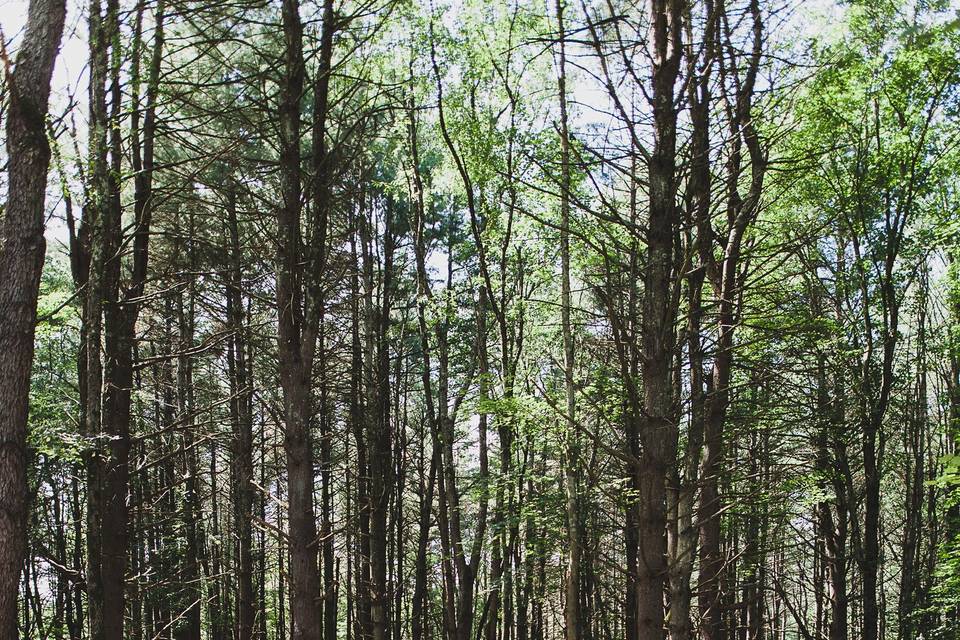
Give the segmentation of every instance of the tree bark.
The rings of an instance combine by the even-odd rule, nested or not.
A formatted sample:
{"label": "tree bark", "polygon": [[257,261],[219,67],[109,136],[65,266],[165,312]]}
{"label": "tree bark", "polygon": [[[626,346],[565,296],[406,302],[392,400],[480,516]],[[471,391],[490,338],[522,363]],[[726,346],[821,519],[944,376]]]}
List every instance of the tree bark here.
{"label": "tree bark", "polygon": [[235,186],[230,182],[227,194],[227,228],[230,241],[229,256],[230,269],[226,292],[226,313],[231,332],[227,353],[230,388],[230,414],[233,430],[232,464],[236,534],[237,589],[236,640],[252,640],[254,629],[255,609],[253,579],[253,520],[254,494],[252,390],[247,359],[246,325],[242,284],[243,271]]}
{"label": "tree bark", "polygon": [[560,193],[561,314],[565,403],[563,463],[566,525],[567,561],[565,580],[564,620],[566,640],[580,640],[583,632],[581,625],[581,560],[583,551],[581,545],[579,493],[577,476],[579,461],[574,373],[575,360],[573,332],[571,322],[571,270],[569,229],[570,225],[570,149],[566,89],[566,47],[563,0],[557,0],[555,5],[559,46],[558,59],[558,94],[560,109],[561,176]]}
{"label": "tree bark", "polygon": [[674,325],[677,311],[673,295],[674,238],[679,224],[676,207],[676,146],[677,112],[675,102],[675,87],[681,59],[683,2],[679,0],[651,0],[649,5],[652,64],[652,102],[654,126],[654,145],[648,161],[649,189],[649,216],[647,228],[647,259],[644,281],[641,328],[643,397],[640,436],[642,455],[638,472],[638,514],[637,531],[639,539],[636,620],[627,621],[637,627],[636,638],[665,638],[663,595],[668,572],[666,536],[667,528],[666,485],[676,457],[677,437],[671,368],[675,343]]}
{"label": "tree bark", "polygon": [[45,251],[44,231],[45,195],[48,168],[51,156],[45,125],[53,66],[60,43],[65,17],[65,2],[61,0],[31,0],[25,34],[12,74],[6,79],[9,95],[7,118],[8,185],[0,248],[0,354],[0,403],[3,407],[0,417],[0,636],[13,639],[18,638],[19,579],[27,542],[28,502],[26,440],[38,292]]}
{"label": "tree bark", "polygon": [[300,99],[303,92],[305,72],[303,56],[302,29],[298,0],[284,0],[282,7],[284,42],[284,73],[281,89],[280,124],[281,140],[280,162],[283,203],[278,215],[278,268],[276,294],[279,317],[278,347],[285,422],[284,445],[287,464],[288,495],[290,632],[292,640],[319,640],[321,631],[317,601],[320,591],[314,494],[313,450],[310,433],[312,366],[315,344],[305,337],[302,279],[301,197],[302,193],[300,139],[301,130]]}

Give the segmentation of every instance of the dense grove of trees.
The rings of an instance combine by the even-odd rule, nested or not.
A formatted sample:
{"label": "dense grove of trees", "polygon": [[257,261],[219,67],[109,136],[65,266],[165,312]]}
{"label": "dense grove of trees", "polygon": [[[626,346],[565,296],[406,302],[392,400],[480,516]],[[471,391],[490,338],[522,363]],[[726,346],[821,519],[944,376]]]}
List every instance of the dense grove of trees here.
{"label": "dense grove of trees", "polygon": [[[30,0],[25,29],[4,34],[2,112],[6,147],[0,255],[0,637],[60,640],[905,640],[960,637],[960,14],[948,1],[882,0],[806,3],[775,0],[223,0]],[[90,57],[79,80],[59,85],[53,68],[63,39],[85,42]]]}

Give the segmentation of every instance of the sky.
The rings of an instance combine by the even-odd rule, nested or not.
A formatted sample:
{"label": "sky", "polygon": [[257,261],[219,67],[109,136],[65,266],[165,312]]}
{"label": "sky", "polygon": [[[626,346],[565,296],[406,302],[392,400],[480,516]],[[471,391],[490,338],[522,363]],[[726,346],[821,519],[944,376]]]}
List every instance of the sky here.
{"label": "sky", "polygon": [[[67,21],[61,46],[61,52],[57,59],[52,84],[53,95],[51,105],[51,113],[60,113],[67,104],[68,90],[78,93],[86,91],[85,73],[87,58],[85,14],[80,10],[81,4],[73,0],[68,0]],[[0,0],[0,25],[8,51],[15,51],[22,36],[26,21],[29,4],[28,0]]]}
{"label": "sky", "polygon": [[[79,10],[84,3],[74,0],[67,0],[67,17],[60,52],[57,58],[51,84],[50,113],[53,120],[63,114],[70,102],[70,95],[84,104],[87,85],[86,72],[88,53],[86,41],[86,24],[85,11]],[[0,28],[7,51],[14,57],[25,27],[29,4],[28,0],[0,0]],[[49,248],[54,249],[60,243],[65,243],[68,237],[62,211],[62,202],[48,198],[48,210],[53,212],[46,225],[46,236]],[[74,115],[80,138],[86,138],[85,109],[74,109]],[[48,193],[56,193],[56,189],[49,189]]]}
{"label": "sky", "polygon": [[[51,119],[55,121],[66,111],[72,95],[80,105],[73,114],[81,147],[86,139],[86,70],[88,55],[86,40],[86,0],[67,0],[67,19],[60,51],[53,75],[50,108]],[[791,4],[797,10],[787,12],[788,18],[778,28],[780,38],[792,39],[821,33],[837,22],[827,17],[836,12],[837,0],[799,0],[799,4]],[[578,122],[593,121],[610,110],[608,99],[603,89],[573,71],[568,86]],[[14,55],[25,26],[30,0],[0,0],[0,28],[7,51]],[[66,241],[67,235],[62,213],[62,203],[50,198],[48,207],[53,213],[47,224],[47,242],[52,245]],[[64,155],[72,156],[72,149],[63,149]],[[49,193],[56,194],[59,190],[52,188]],[[64,139],[66,145],[72,144]]]}

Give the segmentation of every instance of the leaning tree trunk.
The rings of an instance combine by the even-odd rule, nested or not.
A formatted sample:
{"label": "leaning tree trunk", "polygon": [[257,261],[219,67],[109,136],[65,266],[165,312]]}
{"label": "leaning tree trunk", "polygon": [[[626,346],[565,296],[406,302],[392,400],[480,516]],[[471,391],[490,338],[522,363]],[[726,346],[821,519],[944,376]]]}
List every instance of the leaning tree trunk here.
{"label": "leaning tree trunk", "polygon": [[28,495],[26,472],[26,441],[30,379],[34,349],[34,335],[39,284],[44,257],[44,209],[47,172],[51,155],[45,127],[51,76],[64,25],[65,0],[31,0],[25,35],[12,74],[8,79],[9,98],[7,119],[8,193],[0,241],[0,361],[0,476],[0,637],[13,639],[18,636],[18,591],[20,571],[26,546]]}

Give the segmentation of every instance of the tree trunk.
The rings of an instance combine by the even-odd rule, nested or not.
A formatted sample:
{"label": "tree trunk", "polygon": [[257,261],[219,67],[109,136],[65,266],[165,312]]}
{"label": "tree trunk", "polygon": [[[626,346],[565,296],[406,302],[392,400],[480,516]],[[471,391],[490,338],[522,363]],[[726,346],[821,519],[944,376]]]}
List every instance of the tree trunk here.
{"label": "tree trunk", "polygon": [[281,143],[280,162],[283,205],[278,213],[278,269],[276,293],[279,316],[278,348],[285,423],[284,446],[287,463],[288,496],[290,633],[292,640],[319,640],[321,632],[318,604],[320,589],[314,497],[313,449],[310,435],[312,366],[315,345],[305,319],[302,273],[301,201],[300,100],[304,87],[305,72],[303,54],[302,29],[298,0],[283,0],[282,17],[284,37],[284,74],[281,90],[280,121]]}
{"label": "tree trunk", "polygon": [[226,315],[232,333],[228,345],[227,356],[230,387],[230,415],[233,428],[232,467],[235,504],[237,581],[236,623],[236,640],[251,640],[254,632],[255,610],[253,579],[253,542],[254,494],[252,393],[247,356],[246,326],[243,293],[243,271],[235,186],[230,182],[227,194],[227,224],[230,243],[229,255],[230,269],[226,293]]}
{"label": "tree trunk", "polygon": [[8,79],[7,141],[8,167],[7,197],[0,242],[0,354],[0,404],[4,408],[0,415],[0,536],[0,636],[13,639],[18,637],[19,578],[27,541],[28,501],[26,446],[29,393],[32,367],[38,291],[45,250],[44,232],[45,194],[50,155],[45,124],[52,72],[65,21],[65,2],[61,0],[31,0],[26,29],[13,73]]}
{"label": "tree trunk", "polygon": [[570,159],[566,88],[566,62],[564,12],[564,0],[557,0],[555,5],[557,22],[559,49],[558,62],[558,91],[560,108],[561,164],[560,202],[561,216],[560,228],[561,280],[561,313],[565,401],[564,430],[564,475],[565,509],[567,529],[567,566],[565,578],[565,640],[580,640],[583,632],[581,625],[581,544],[579,494],[577,477],[579,461],[579,450],[576,420],[576,404],[574,374],[574,342],[571,323],[571,279],[569,231],[570,221]]}
{"label": "tree trunk", "polygon": [[675,461],[677,441],[671,369],[675,339],[674,326],[677,311],[672,294],[673,286],[674,238],[679,222],[676,209],[676,138],[677,116],[674,95],[682,48],[681,27],[683,11],[679,0],[650,0],[650,36],[653,60],[651,97],[654,121],[654,145],[649,158],[649,217],[647,229],[647,259],[643,293],[641,339],[643,354],[641,373],[643,384],[643,416],[640,429],[642,452],[638,480],[638,536],[642,543],[639,548],[636,620],[629,622],[637,625],[637,639],[665,638],[663,595],[668,572],[666,536],[667,527],[666,484]]}
{"label": "tree trunk", "polygon": [[[382,293],[379,308],[370,307],[369,329],[374,332],[376,361],[370,372],[375,378],[370,386],[371,401],[367,417],[368,441],[370,448],[370,578],[371,627],[373,640],[389,640],[389,595],[387,591],[387,545],[388,537],[387,522],[393,478],[390,412],[390,357],[388,335],[390,326],[391,290],[394,242],[392,236],[393,197],[386,196],[383,246]],[[367,295],[372,299],[372,270],[368,283]],[[367,266],[372,268],[372,256],[365,252],[364,259]],[[364,245],[370,245],[369,228],[364,224],[368,237],[364,238]]]}

